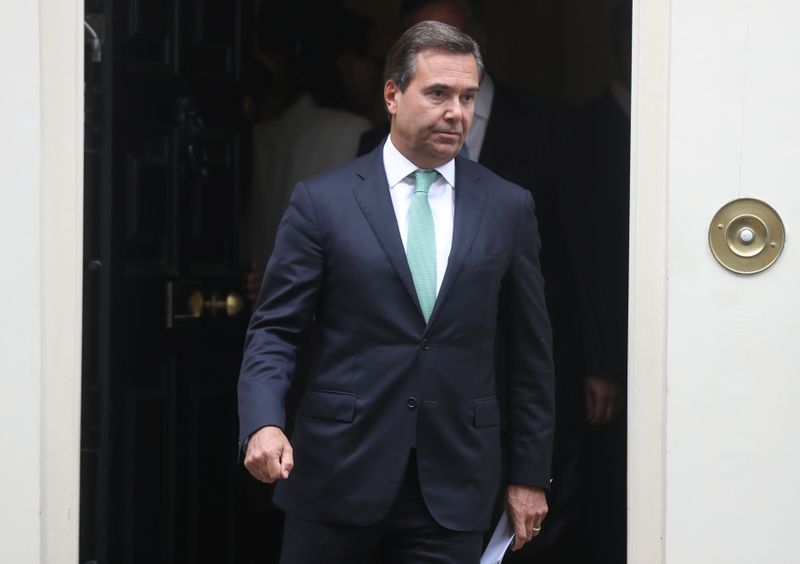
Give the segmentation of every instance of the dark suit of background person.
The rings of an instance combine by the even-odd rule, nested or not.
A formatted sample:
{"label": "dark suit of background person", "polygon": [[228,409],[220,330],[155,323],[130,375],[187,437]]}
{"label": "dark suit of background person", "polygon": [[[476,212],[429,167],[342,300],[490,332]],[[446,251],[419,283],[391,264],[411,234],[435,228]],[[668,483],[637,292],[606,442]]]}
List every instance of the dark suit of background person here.
{"label": "dark suit of background person", "polygon": [[[298,351],[313,332],[314,352],[293,435],[294,468],[283,466],[274,501],[287,512],[286,538],[313,556],[306,561],[339,562],[334,555],[340,544],[394,533],[382,529],[389,518],[394,525],[415,490],[446,541],[463,531],[476,540],[467,559],[448,560],[454,564],[478,560],[481,533],[489,527],[490,511],[501,481],[500,412],[494,377],[495,332],[501,324],[510,343],[509,470],[509,506],[519,508],[511,491],[533,491],[549,484],[553,419],[553,384],[550,331],[538,261],[539,243],[531,195],[469,160],[455,158],[454,227],[451,252],[436,302],[427,324],[422,314],[396,220],[383,163],[383,147],[342,167],[298,184],[279,230],[276,247],[265,274],[260,301],[251,321],[239,386],[241,439],[249,439],[248,456],[261,435],[285,426],[284,398],[291,383]],[[433,561],[423,538],[404,538],[413,532],[405,531],[392,542],[406,544],[408,562]],[[518,522],[517,532],[530,539],[547,510],[533,493],[538,512]],[[464,138],[448,146],[448,160],[455,156]],[[463,95],[448,93],[448,104],[460,105]],[[263,463],[281,454],[264,449]],[[449,27],[429,22],[416,27],[440,29]],[[385,91],[398,91],[389,80]]]}
{"label": "dark suit of background person", "polygon": [[593,171],[592,189],[583,191],[581,209],[576,214],[583,226],[577,235],[596,241],[595,249],[580,252],[582,271],[593,280],[593,284],[585,289],[584,308],[590,320],[586,325],[587,361],[595,374],[613,383],[619,391],[618,410],[605,425],[591,427],[585,434],[581,469],[584,485],[582,491],[582,525],[585,553],[581,563],[613,564],[624,563],[626,551],[626,453],[627,431],[623,397],[627,382],[627,343],[629,187],[630,133],[630,119],[610,91],[589,104],[582,113],[582,126],[586,170]]}
{"label": "dark suit of background person", "polygon": [[632,17],[630,2],[622,1],[614,9],[610,28],[615,65],[615,78],[608,90],[581,109],[578,121],[581,159],[585,179],[576,186],[575,228],[573,241],[579,274],[592,280],[582,291],[583,308],[587,313],[587,321],[584,325],[587,360],[592,376],[611,382],[619,391],[616,412],[612,413],[607,424],[591,426],[585,435],[581,473],[583,477],[582,537],[584,541],[581,564],[623,564],[626,558],[626,455],[627,431],[624,392],[627,385],[630,161],[631,136],[630,55]]}

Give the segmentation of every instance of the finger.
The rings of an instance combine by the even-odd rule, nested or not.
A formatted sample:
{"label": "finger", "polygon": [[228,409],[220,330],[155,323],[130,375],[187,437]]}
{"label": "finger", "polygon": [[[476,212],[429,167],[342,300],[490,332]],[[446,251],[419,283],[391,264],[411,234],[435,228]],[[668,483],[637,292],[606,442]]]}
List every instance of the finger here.
{"label": "finger", "polygon": [[244,465],[251,476],[260,482],[270,483],[268,474],[265,469],[266,467],[265,460],[254,455],[250,454],[244,461]]}
{"label": "finger", "polygon": [[261,471],[263,465],[261,460],[255,455],[255,448],[253,442],[249,442],[247,448],[245,455],[244,466],[253,477],[258,480],[264,482],[264,476],[262,470]]}
{"label": "finger", "polygon": [[520,536],[519,534],[515,534],[514,541],[514,543],[512,547],[512,551],[516,551],[522,548],[527,541],[525,535]]}
{"label": "finger", "polygon": [[601,392],[595,394],[594,409],[592,425],[600,425],[606,422],[605,418],[609,403],[609,396],[605,393]]}
{"label": "finger", "polygon": [[591,391],[587,391],[585,395],[586,407],[587,415],[587,419],[590,424],[595,424],[593,423],[595,416],[595,405],[596,399],[594,393]]}
{"label": "finger", "polygon": [[290,473],[293,468],[294,464],[293,456],[293,452],[292,447],[286,446],[283,451],[281,458],[281,477],[284,479],[288,479]]}
{"label": "finger", "polygon": [[532,539],[532,529],[533,527],[532,522],[532,518],[530,515],[526,515],[524,519],[524,528],[525,532],[523,545],[528,542]]}
{"label": "finger", "polygon": [[545,519],[548,512],[548,508],[545,502],[544,507],[539,507],[534,513],[532,521],[532,533],[534,538],[539,535],[542,529],[542,524]]}
{"label": "finger", "polygon": [[514,522],[515,537],[514,544],[512,550],[516,551],[523,547],[523,545],[527,542],[528,538],[528,532],[523,519],[515,519]]}
{"label": "finger", "polygon": [[273,483],[282,476],[281,455],[280,451],[276,449],[270,453],[268,457],[265,460],[265,466],[264,466],[267,476],[267,483]]}
{"label": "finger", "polygon": [[530,542],[535,535],[533,517],[526,519],[526,527],[527,533],[526,542]]}
{"label": "finger", "polygon": [[604,422],[608,422],[613,418],[616,411],[616,406],[617,402],[615,397],[612,395],[607,403],[606,411],[605,413]]}
{"label": "finger", "polygon": [[596,400],[594,412],[594,424],[602,424],[607,421],[607,417],[608,409],[610,405],[609,399],[607,394],[600,394]]}

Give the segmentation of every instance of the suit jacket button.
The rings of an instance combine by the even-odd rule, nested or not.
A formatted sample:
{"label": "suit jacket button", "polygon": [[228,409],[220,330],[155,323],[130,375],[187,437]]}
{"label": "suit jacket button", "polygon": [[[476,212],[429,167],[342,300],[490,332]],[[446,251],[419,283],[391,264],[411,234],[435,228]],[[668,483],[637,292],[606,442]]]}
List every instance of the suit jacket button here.
{"label": "suit jacket button", "polygon": [[417,399],[413,396],[408,398],[407,402],[407,406],[411,409],[413,409],[417,407]]}
{"label": "suit jacket button", "polygon": [[422,349],[427,351],[428,350],[431,348],[431,344],[429,340],[428,339],[424,339],[421,343],[421,347]]}

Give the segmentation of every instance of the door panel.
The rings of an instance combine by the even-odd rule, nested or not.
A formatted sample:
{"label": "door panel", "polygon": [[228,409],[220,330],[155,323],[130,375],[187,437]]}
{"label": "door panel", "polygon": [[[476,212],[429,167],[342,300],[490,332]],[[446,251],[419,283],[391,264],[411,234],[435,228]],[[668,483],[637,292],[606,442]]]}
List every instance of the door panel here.
{"label": "door panel", "polygon": [[167,132],[144,134],[142,140],[137,140],[127,149],[120,165],[124,167],[123,183],[125,239],[125,265],[129,273],[162,272],[174,272],[178,269],[175,261],[178,251],[176,247],[178,243],[177,222],[172,221],[176,210],[175,193],[171,188],[173,180],[175,136]]}
{"label": "door panel", "polygon": [[253,487],[237,460],[236,385],[247,311],[230,310],[226,297],[240,291],[242,267],[238,253],[240,194],[248,179],[251,124],[242,112],[246,78],[240,74],[240,60],[248,48],[250,35],[241,14],[252,9],[249,1],[90,0],[86,10],[105,27],[103,63],[87,63],[87,166],[96,172],[86,174],[86,256],[83,437],[82,454],[81,562],[118,563],[242,562],[243,531],[251,519],[243,489]]}
{"label": "door panel", "polygon": [[125,25],[114,30],[114,33],[123,32],[127,35],[125,62],[129,67],[177,74],[176,37],[176,12],[177,0],[128,0],[122,4],[119,22]]}

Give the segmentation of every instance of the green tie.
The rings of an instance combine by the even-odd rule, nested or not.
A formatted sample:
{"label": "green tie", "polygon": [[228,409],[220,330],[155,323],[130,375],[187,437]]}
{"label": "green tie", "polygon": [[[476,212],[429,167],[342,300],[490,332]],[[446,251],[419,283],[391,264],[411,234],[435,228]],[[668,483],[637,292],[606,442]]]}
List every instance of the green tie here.
{"label": "green tie", "polygon": [[436,254],[434,221],[428,199],[428,191],[438,174],[435,170],[418,170],[414,172],[415,180],[415,188],[410,207],[409,214],[407,245],[407,257],[420,305],[426,322],[428,321],[436,299]]}

